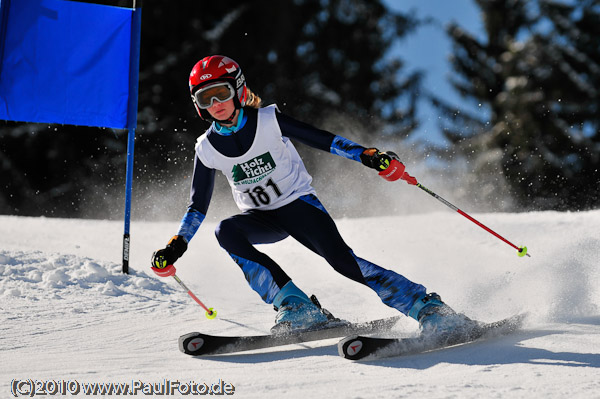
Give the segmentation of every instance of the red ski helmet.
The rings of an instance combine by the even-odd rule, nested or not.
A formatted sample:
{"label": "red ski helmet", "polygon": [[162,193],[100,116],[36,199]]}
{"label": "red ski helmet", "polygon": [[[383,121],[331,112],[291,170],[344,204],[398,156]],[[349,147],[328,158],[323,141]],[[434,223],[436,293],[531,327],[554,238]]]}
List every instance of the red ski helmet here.
{"label": "red ski helmet", "polygon": [[206,109],[201,109],[196,102],[195,93],[202,88],[208,85],[223,82],[228,83],[236,94],[233,98],[236,109],[242,108],[245,104],[247,97],[247,92],[245,78],[239,65],[235,61],[228,57],[220,55],[214,55],[205,57],[196,63],[191,72],[189,78],[189,84],[190,92],[195,108],[202,119],[209,121],[215,120]]}

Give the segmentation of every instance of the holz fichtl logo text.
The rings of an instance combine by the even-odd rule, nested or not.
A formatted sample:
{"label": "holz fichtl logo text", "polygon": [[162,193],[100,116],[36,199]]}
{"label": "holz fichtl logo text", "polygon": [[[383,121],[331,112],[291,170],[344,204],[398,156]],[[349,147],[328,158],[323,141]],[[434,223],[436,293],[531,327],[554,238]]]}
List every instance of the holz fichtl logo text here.
{"label": "holz fichtl logo text", "polygon": [[236,185],[245,184],[252,184],[258,182],[275,170],[276,165],[270,153],[268,152],[246,162],[234,165],[232,170],[233,180]]}

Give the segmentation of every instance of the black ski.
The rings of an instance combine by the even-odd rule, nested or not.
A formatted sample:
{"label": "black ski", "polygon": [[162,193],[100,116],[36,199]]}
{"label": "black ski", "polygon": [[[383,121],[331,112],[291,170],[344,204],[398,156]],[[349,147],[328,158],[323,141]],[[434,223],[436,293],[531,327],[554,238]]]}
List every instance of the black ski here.
{"label": "black ski", "polygon": [[253,350],[327,339],[341,337],[351,334],[369,334],[384,331],[391,328],[402,316],[396,316],[367,322],[343,324],[331,323],[327,326],[315,329],[301,330],[275,334],[244,336],[217,336],[194,332],[183,335],[179,338],[179,348],[181,352],[194,356],[223,354]]}
{"label": "black ski", "polygon": [[369,358],[377,358],[408,355],[415,354],[467,343],[478,340],[510,334],[520,328],[526,316],[525,314],[520,314],[505,319],[490,323],[482,323],[468,335],[460,334],[447,336],[443,338],[427,337],[422,336],[405,338],[382,338],[368,337],[357,335],[350,336],[343,339],[338,343],[338,351],[341,356],[347,359],[354,360]]}

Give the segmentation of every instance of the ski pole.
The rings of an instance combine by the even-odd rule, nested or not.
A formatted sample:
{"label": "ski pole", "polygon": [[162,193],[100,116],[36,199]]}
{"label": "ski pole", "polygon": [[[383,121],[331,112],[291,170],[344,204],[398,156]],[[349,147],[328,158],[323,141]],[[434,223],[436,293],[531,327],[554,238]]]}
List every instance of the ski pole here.
{"label": "ski pole", "polygon": [[399,179],[405,180],[408,184],[417,186],[450,208],[457,212],[482,228],[516,249],[519,257],[527,256],[530,257],[531,255],[527,253],[527,246],[518,247],[503,237],[469,215],[451,203],[419,183],[416,178],[406,173],[404,164],[400,162],[397,154],[390,152],[385,153],[390,159],[389,166],[384,170],[379,172],[380,176],[389,181],[395,181]]}
{"label": "ski pole", "polygon": [[417,182],[415,185],[441,202],[447,206],[460,214],[479,226],[490,233],[506,243],[517,250],[518,257],[528,256],[528,257],[532,256],[527,252],[527,246],[518,247],[497,233],[463,211],[443,198],[421,184]]}
{"label": "ski pole", "polygon": [[198,298],[183,282],[176,274],[176,270],[174,265],[169,265],[163,269],[159,269],[152,266],[153,271],[158,275],[162,277],[166,277],[171,276],[176,280],[179,285],[187,291],[188,295],[206,311],[205,315],[209,319],[213,319],[217,317],[217,312],[213,308],[209,308],[202,303]]}

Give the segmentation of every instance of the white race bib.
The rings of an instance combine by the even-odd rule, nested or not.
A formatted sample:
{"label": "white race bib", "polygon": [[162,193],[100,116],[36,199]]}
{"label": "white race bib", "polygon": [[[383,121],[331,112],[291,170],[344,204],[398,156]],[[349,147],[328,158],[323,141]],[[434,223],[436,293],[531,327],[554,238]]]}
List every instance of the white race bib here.
{"label": "white race bib", "polygon": [[308,173],[296,149],[287,137],[283,137],[276,118],[277,107],[273,105],[258,110],[257,128],[253,144],[245,154],[239,157],[226,157],[215,149],[210,143],[205,133],[198,140],[196,146],[196,152],[199,158],[207,167],[219,170],[226,176],[231,187],[234,199],[240,210],[259,209],[267,210],[275,209],[292,202],[301,196],[316,193],[311,185],[312,178]]}

